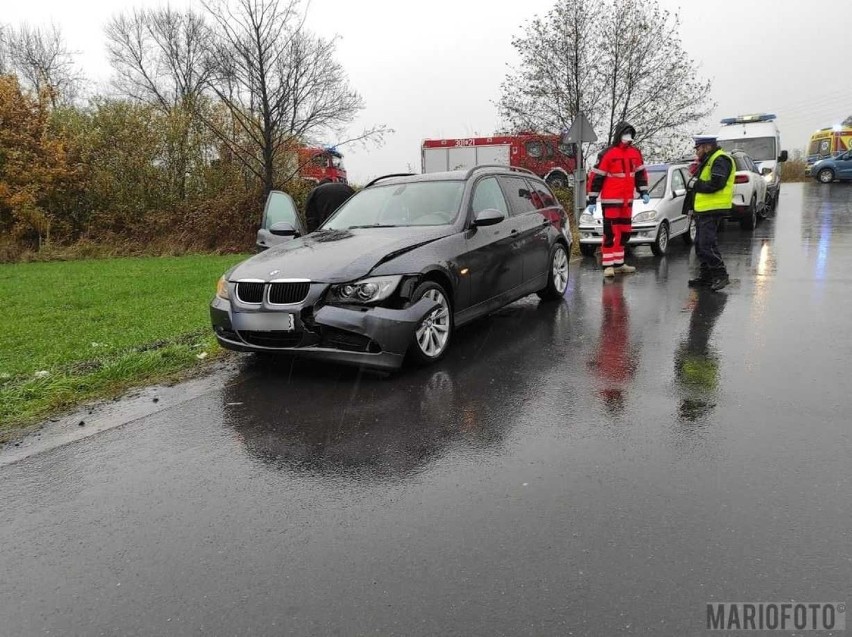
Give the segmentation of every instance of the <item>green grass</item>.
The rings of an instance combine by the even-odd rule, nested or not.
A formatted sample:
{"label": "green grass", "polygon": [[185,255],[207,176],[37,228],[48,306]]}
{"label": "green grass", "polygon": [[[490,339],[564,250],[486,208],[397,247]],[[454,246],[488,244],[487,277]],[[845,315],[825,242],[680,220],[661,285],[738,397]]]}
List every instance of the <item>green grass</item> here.
{"label": "green grass", "polygon": [[199,353],[214,356],[219,352],[209,326],[208,306],[220,274],[245,256],[203,256],[113,259],[82,261],[0,265],[0,300],[4,325],[0,331],[0,440],[9,437],[13,431],[59,410],[70,408],[87,400],[114,396],[135,385],[166,379],[199,364]]}

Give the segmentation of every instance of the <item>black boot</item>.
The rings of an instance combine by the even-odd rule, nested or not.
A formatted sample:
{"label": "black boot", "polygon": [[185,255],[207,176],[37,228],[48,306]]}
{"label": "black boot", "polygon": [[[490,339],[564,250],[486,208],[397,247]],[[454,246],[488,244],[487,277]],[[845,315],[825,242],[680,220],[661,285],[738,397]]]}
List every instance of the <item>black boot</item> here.
{"label": "black boot", "polygon": [[730,282],[729,278],[727,274],[722,274],[714,279],[710,286],[711,290],[718,291],[722,289],[727,286]]}
{"label": "black boot", "polygon": [[704,287],[708,287],[712,284],[712,280],[708,278],[703,276],[699,276],[699,277],[688,280],[688,286],[691,288]]}

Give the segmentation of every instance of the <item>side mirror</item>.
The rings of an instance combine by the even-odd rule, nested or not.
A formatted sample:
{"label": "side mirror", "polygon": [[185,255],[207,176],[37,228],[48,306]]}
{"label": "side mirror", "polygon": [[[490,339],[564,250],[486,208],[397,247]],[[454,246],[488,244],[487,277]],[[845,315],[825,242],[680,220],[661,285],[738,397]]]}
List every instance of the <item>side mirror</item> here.
{"label": "side mirror", "polygon": [[778,158],[779,163],[780,162],[786,162],[788,159],[788,151],[784,150],[783,150]]}
{"label": "side mirror", "polygon": [[299,233],[293,225],[288,222],[279,222],[272,225],[269,230],[271,234],[276,236],[293,237],[298,237]]}
{"label": "side mirror", "polygon": [[673,192],[673,196],[676,198],[680,197],[685,196],[687,192],[686,189],[675,189]]}
{"label": "side mirror", "polygon": [[498,224],[505,220],[505,215],[501,211],[494,209],[485,209],[476,214],[473,221],[473,225],[476,227],[483,227]]}
{"label": "side mirror", "polygon": [[772,169],[767,167],[765,167],[761,169],[761,175],[765,176],[770,174],[772,173]]}

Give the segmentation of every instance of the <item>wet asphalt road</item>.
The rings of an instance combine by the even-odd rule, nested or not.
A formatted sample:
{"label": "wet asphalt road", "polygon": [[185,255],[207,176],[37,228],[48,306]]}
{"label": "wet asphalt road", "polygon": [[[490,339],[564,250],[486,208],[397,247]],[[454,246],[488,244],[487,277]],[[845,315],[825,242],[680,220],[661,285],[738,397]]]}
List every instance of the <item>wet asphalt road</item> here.
{"label": "wet asphalt road", "polygon": [[447,359],[433,367],[383,379],[349,370],[302,363],[262,366],[246,356],[236,370],[213,378],[209,388],[175,406],[83,439],[0,467],[0,634],[4,635],[366,635],[701,635],[708,601],[848,601],[852,590],[852,429],[849,424],[852,293],[852,186],[785,185],[778,215],[750,234],[731,224],[722,235],[722,249],[735,282],[724,294],[694,293],[685,286],[692,257],[677,238],[664,261],[637,250],[638,274],[606,286],[590,259],[575,265],[565,303],[543,306],[531,297],[461,331]]}

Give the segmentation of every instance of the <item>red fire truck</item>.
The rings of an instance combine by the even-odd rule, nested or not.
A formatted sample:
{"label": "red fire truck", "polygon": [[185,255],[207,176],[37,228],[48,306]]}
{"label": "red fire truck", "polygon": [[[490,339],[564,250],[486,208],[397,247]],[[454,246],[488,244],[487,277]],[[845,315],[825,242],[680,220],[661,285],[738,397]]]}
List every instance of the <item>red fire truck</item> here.
{"label": "red fire truck", "polygon": [[299,174],[303,179],[321,184],[332,182],[347,183],[347,174],[342,161],[343,155],[334,148],[302,147],[298,149]]}
{"label": "red fire truck", "polygon": [[517,135],[467,138],[463,139],[427,139],[422,142],[422,172],[426,173],[465,169],[478,165],[495,164],[526,168],[543,178],[553,187],[564,187],[572,184],[575,167],[575,146],[561,144],[559,136],[525,132]]}

